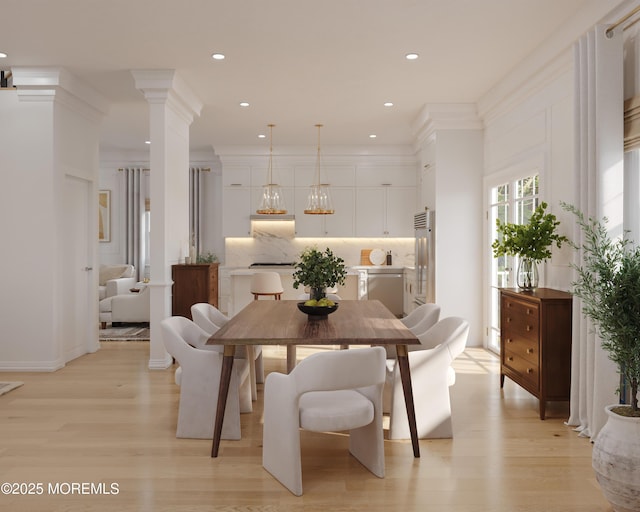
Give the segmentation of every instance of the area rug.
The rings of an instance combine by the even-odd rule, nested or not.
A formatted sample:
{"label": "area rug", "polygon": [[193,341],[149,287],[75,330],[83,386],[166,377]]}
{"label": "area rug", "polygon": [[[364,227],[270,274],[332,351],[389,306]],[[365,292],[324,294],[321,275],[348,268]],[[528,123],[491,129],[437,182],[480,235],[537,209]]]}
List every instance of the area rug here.
{"label": "area rug", "polygon": [[0,395],[3,395],[14,389],[18,388],[24,384],[24,382],[14,381],[16,382],[0,382]]}
{"label": "area rug", "polygon": [[150,341],[150,332],[148,324],[127,324],[120,327],[109,327],[105,329],[99,329],[99,341]]}

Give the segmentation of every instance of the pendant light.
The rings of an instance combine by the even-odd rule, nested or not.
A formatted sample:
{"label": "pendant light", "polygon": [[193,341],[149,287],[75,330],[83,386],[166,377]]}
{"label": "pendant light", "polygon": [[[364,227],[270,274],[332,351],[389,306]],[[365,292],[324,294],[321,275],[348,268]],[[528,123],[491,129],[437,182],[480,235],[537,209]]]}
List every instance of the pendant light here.
{"label": "pendant light", "polygon": [[262,186],[262,196],[260,205],[256,212],[257,214],[276,215],[286,214],[287,212],[284,199],[281,188],[278,184],[273,183],[273,179],[272,175],[273,171],[272,142],[272,129],[275,125],[269,123],[270,143],[267,178],[267,184]]}
{"label": "pendant light", "polygon": [[310,188],[307,203],[307,207],[304,211],[305,214],[322,215],[333,214],[334,212],[333,206],[330,193],[329,184],[320,182],[320,160],[320,130],[323,125],[321,124],[314,125],[318,128],[318,134],[317,157],[314,181]]}

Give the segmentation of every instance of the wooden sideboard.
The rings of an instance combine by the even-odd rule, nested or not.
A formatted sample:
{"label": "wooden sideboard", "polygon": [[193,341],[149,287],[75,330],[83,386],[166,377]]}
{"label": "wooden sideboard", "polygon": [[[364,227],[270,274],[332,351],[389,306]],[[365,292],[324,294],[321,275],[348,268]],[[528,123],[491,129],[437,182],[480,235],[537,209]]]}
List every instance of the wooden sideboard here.
{"label": "wooden sideboard", "polygon": [[500,383],[502,389],[505,376],[509,378],[538,398],[540,420],[545,418],[546,401],[565,401],[570,399],[571,365],[572,314],[572,295],[558,290],[543,288],[538,288],[533,291],[524,291],[517,289],[500,289],[501,366]]}
{"label": "wooden sideboard", "polygon": [[172,295],[172,314],[175,316],[182,316],[192,319],[190,309],[193,304],[202,302],[211,304],[217,308],[218,306],[218,271],[219,263],[213,263],[209,264],[180,264],[172,266],[172,278],[173,282]]}

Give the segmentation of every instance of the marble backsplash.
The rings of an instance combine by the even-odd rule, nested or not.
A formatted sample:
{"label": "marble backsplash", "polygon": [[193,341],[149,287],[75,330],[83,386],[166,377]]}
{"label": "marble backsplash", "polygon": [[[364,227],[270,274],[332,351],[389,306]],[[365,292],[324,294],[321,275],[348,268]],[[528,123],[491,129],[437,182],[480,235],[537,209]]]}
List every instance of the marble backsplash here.
{"label": "marble backsplash", "polygon": [[227,267],[246,267],[255,262],[295,262],[305,248],[312,246],[322,250],[328,247],[338,256],[343,258],[347,266],[361,265],[361,249],[379,249],[392,252],[392,265],[397,266],[414,266],[414,238],[292,238],[285,234],[281,236],[275,233],[255,237],[231,238],[225,238],[225,258],[222,264]]}

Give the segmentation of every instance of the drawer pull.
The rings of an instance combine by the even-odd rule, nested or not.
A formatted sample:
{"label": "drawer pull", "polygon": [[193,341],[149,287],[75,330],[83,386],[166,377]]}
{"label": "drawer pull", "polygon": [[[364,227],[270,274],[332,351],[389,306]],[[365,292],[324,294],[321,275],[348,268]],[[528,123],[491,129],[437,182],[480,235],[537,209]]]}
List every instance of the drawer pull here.
{"label": "drawer pull", "polygon": [[528,325],[526,327],[526,331],[529,332],[532,330],[532,326]]}
{"label": "drawer pull", "polygon": [[527,368],[527,374],[529,374],[533,373],[533,368]]}
{"label": "drawer pull", "polygon": [[531,354],[535,351],[531,348],[528,348],[526,352],[529,354]]}
{"label": "drawer pull", "polygon": [[514,341],[510,338],[506,338],[506,343],[511,343]]}
{"label": "drawer pull", "polygon": [[511,362],[513,361],[513,357],[509,356],[506,358],[506,360]]}
{"label": "drawer pull", "polygon": [[532,314],[532,310],[529,308],[527,308],[527,313],[528,315]]}
{"label": "drawer pull", "polygon": [[506,317],[506,322],[509,323],[511,322],[511,317]]}

